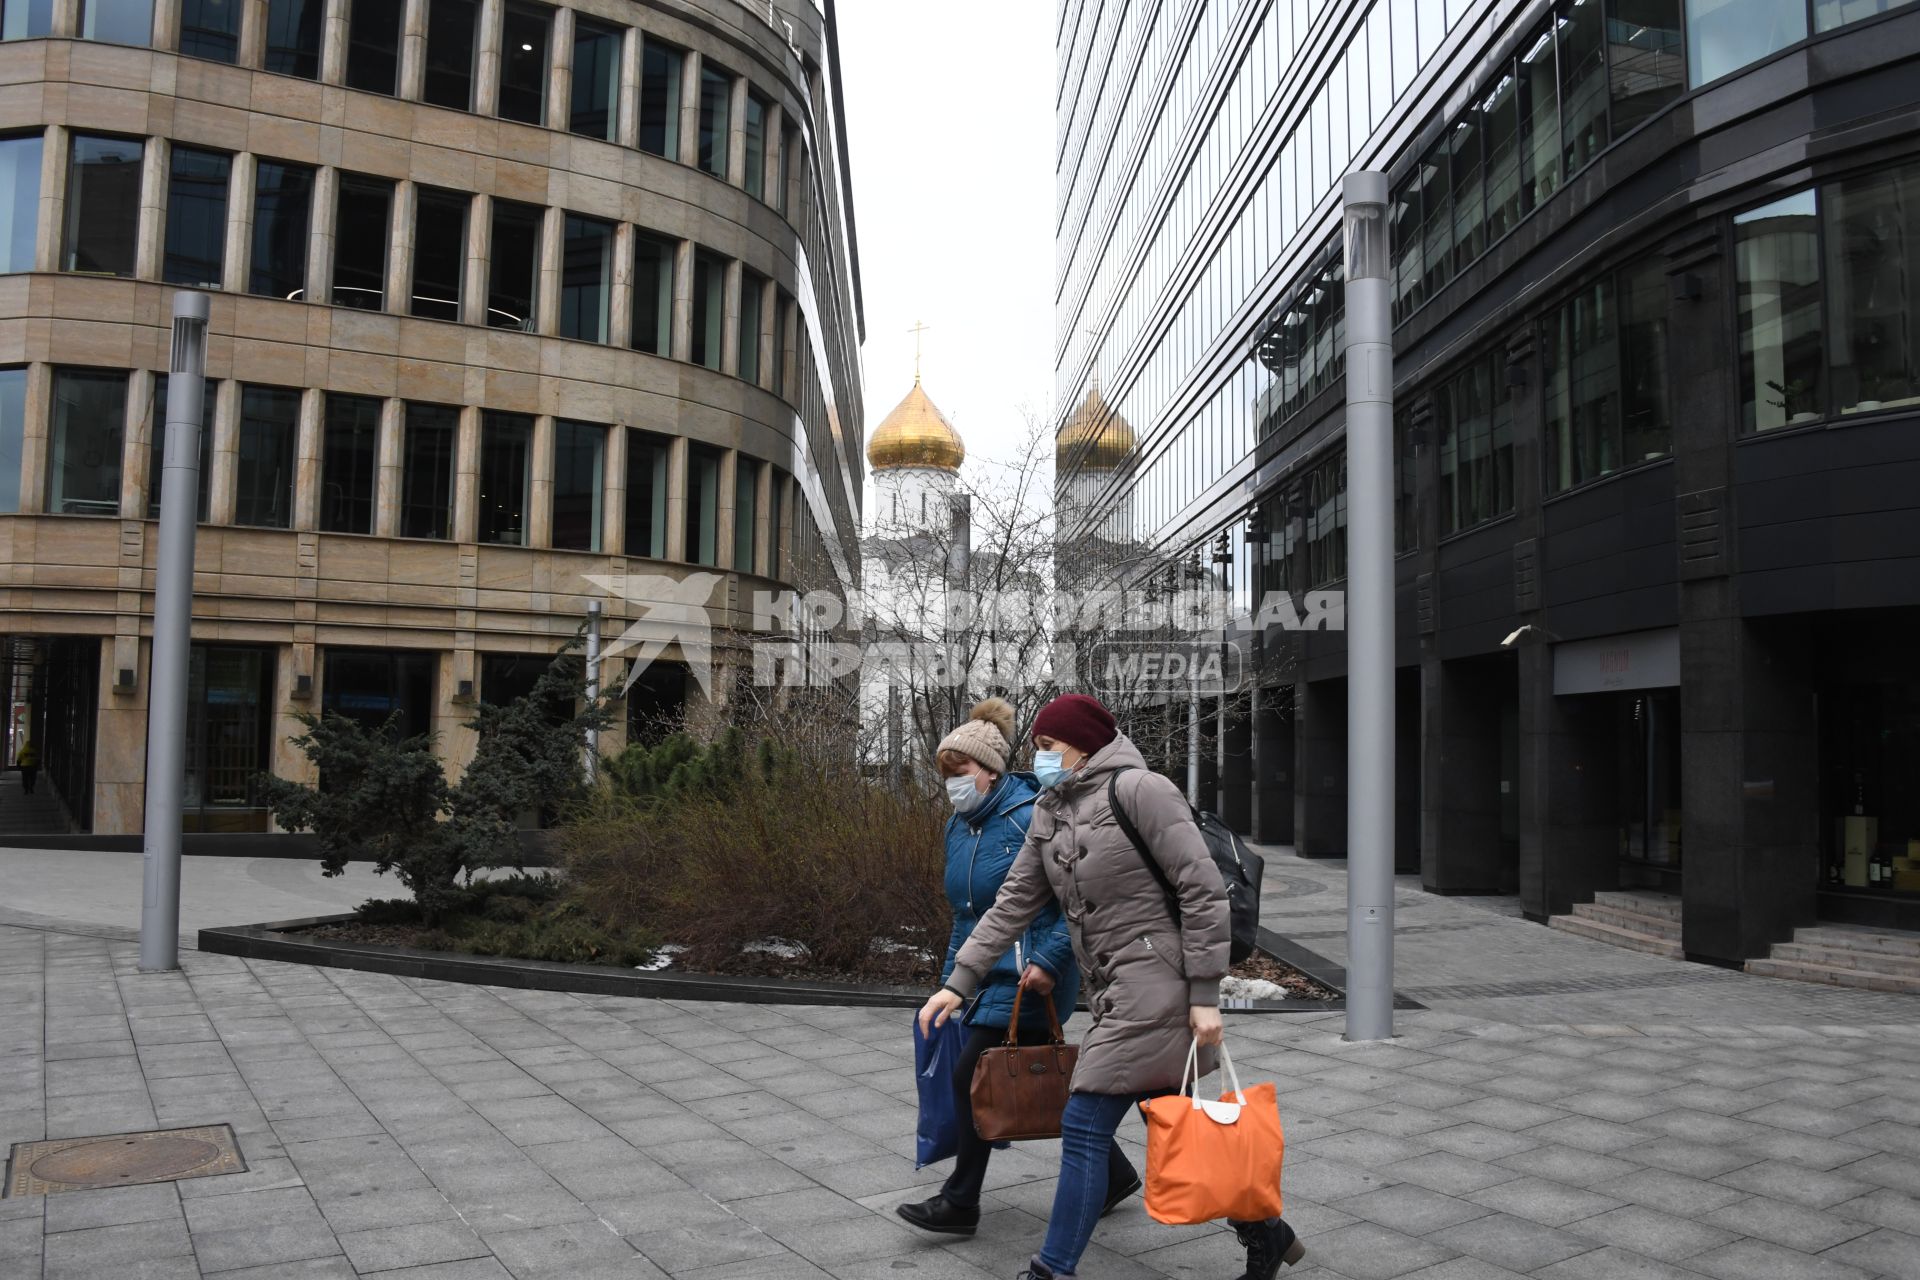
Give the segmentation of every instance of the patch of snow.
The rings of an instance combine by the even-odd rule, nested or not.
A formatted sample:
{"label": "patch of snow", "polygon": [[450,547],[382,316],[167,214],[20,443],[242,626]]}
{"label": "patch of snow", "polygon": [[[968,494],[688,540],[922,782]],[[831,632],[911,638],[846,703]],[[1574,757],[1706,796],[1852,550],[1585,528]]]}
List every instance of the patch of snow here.
{"label": "patch of snow", "polygon": [[681,944],[666,944],[654,950],[648,960],[633,967],[637,970],[645,972],[657,972],[670,968],[676,957],[689,949]]}
{"label": "patch of snow", "polygon": [[1267,980],[1243,978],[1230,976],[1222,979],[1219,990],[1222,997],[1259,1000],[1283,1000],[1292,998],[1293,993],[1286,988]]}
{"label": "patch of snow", "polygon": [[882,937],[875,937],[870,940],[870,952],[881,955],[888,955],[906,953],[923,962],[931,963],[934,958],[933,953],[925,947],[912,943],[899,941]]}
{"label": "patch of snow", "polygon": [[742,953],[771,955],[784,960],[801,960],[810,956],[810,950],[803,944],[796,941],[774,937],[768,937],[745,944],[741,948]]}

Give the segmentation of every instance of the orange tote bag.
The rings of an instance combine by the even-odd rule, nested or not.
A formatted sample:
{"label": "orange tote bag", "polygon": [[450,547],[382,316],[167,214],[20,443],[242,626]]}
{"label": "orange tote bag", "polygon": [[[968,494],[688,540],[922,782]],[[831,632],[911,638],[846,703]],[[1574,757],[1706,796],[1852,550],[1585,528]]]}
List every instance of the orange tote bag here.
{"label": "orange tote bag", "polygon": [[1223,1043],[1222,1058],[1231,1090],[1215,1103],[1198,1098],[1197,1041],[1190,1049],[1180,1093],[1140,1103],[1148,1132],[1145,1205],[1155,1220],[1172,1225],[1198,1224],[1217,1220],[1258,1221],[1282,1216],[1281,1174],[1285,1142],[1273,1083],[1243,1089]]}

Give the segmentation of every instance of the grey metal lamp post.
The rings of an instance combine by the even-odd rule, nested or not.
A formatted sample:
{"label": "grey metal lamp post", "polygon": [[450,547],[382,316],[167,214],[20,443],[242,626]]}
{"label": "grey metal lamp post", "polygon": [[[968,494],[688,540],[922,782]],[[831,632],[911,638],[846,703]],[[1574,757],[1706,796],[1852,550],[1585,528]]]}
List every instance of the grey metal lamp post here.
{"label": "grey metal lamp post", "polygon": [[143,972],[178,969],[179,906],[185,758],[185,718],[191,642],[191,617],[197,508],[199,439],[203,409],[209,298],[207,294],[183,291],[175,294],[161,486],[161,501],[150,668],[143,857],[143,894],[138,967]]}
{"label": "grey metal lamp post", "polygon": [[1345,238],[1348,550],[1347,636],[1348,644],[1348,994],[1346,1039],[1358,1041],[1386,1039],[1393,1035],[1394,745],[1395,723],[1392,394],[1393,361],[1389,280],[1391,270],[1387,218],[1388,186],[1385,173],[1365,171],[1346,174],[1343,185]]}

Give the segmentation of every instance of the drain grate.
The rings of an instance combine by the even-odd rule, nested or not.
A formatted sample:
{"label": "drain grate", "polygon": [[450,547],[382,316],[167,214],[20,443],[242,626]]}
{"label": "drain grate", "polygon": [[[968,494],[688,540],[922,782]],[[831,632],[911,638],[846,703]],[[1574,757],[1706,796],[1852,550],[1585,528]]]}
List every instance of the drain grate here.
{"label": "drain grate", "polygon": [[5,1197],[37,1196],[69,1191],[135,1185],[244,1172],[247,1168],[229,1124],[209,1126],[19,1143],[11,1151]]}

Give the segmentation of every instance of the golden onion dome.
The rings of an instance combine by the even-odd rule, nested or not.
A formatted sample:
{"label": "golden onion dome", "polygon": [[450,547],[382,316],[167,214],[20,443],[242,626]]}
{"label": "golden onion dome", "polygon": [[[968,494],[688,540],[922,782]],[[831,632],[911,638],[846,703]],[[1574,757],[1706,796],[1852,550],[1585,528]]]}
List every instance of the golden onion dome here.
{"label": "golden onion dome", "polygon": [[[1097,382],[1056,436],[1056,463],[1061,468],[1074,464],[1077,454],[1079,469],[1093,471],[1111,471],[1121,466],[1133,450],[1136,439],[1130,425],[1105,401]],[[1090,444],[1085,453],[1079,451]]]}
{"label": "golden onion dome", "polygon": [[899,468],[921,468],[957,471],[967,455],[961,437],[925,393],[917,379],[907,395],[885,418],[869,440],[866,455],[873,470]]}

